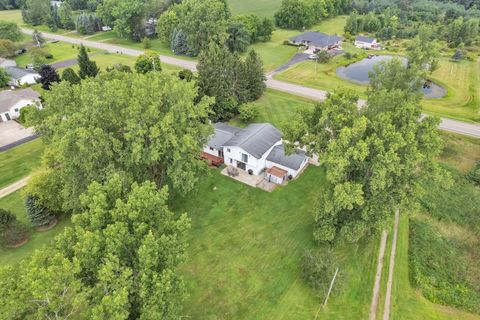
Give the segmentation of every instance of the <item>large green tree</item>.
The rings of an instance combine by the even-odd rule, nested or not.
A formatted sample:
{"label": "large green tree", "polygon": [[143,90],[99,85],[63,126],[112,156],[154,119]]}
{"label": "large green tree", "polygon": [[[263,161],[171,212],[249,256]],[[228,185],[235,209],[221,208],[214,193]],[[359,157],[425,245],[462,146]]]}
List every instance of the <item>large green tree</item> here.
{"label": "large green tree", "polygon": [[[58,187],[64,210],[78,209],[78,198],[91,181],[103,181],[111,170],[122,170],[137,181],[152,180],[159,186],[168,185],[178,192],[186,192],[192,190],[200,175],[206,168],[205,164],[198,155],[213,130],[207,119],[212,99],[206,97],[195,104],[198,93],[194,83],[181,81],[176,77],[159,73],[135,74],[121,72],[105,73],[95,78],[87,78],[77,85],[72,85],[64,80],[45,94],[45,107],[39,115],[36,128],[42,134],[47,146],[45,162],[50,174],[51,184]],[[47,194],[42,196],[42,187],[33,193],[40,198],[48,198]],[[51,203],[59,203],[52,198]]]}
{"label": "large green tree", "polygon": [[423,69],[429,72],[435,71],[438,67],[440,46],[434,38],[433,32],[427,28],[429,27],[421,27],[417,36],[412,40],[407,49],[407,55],[409,60],[409,64],[415,64],[417,68]]}
{"label": "large green tree", "polygon": [[326,101],[309,110],[302,111],[285,129],[285,139],[292,142],[297,142],[304,146],[312,153],[318,155],[327,168],[328,188],[319,198],[315,213],[314,238],[319,241],[332,241],[340,237],[352,242],[357,241],[364,236],[385,228],[392,219],[395,210],[407,211],[415,207],[424,192],[425,181],[439,180],[446,175],[440,168],[435,160],[441,150],[441,140],[437,131],[439,120],[433,117],[422,118],[420,103],[421,98],[416,88],[410,86],[410,82],[416,82],[416,73],[412,73],[412,77],[399,76],[407,83],[391,83],[384,85],[374,79],[384,71],[403,69],[405,74],[407,68],[397,59],[383,65],[380,73],[371,75],[377,85],[368,92],[368,103],[364,108],[358,109],[357,102],[358,97],[351,93],[343,92],[330,95]]}
{"label": "large green tree", "polygon": [[1,319],[26,319],[41,318],[68,319],[175,319],[179,317],[184,291],[182,280],[176,270],[177,266],[184,258],[186,234],[190,223],[186,215],[176,216],[168,207],[168,186],[159,190],[153,182],[132,183],[121,173],[110,174],[103,184],[95,182],[91,184],[85,194],[81,196],[81,209],[72,218],[73,226],[66,229],[56,240],[53,246],[40,251],[19,266],[0,270],[0,293],[2,297],[2,306],[0,313]]}
{"label": "large green tree", "polygon": [[139,41],[143,38],[144,34],[143,23],[143,19],[145,15],[146,5],[146,1],[142,0],[105,0],[98,6],[97,13],[104,23],[113,27],[118,36],[124,38],[130,38],[134,40]]}

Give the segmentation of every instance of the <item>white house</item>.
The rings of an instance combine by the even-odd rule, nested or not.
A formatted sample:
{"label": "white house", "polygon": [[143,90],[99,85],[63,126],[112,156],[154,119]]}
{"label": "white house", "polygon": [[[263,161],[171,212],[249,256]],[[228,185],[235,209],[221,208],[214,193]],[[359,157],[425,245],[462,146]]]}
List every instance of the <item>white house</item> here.
{"label": "white house", "polygon": [[20,115],[20,111],[23,107],[31,105],[35,105],[39,108],[41,108],[40,97],[39,93],[30,88],[25,89],[12,91],[10,90],[0,92],[0,122],[7,121],[18,118]]}
{"label": "white house", "polygon": [[31,85],[36,83],[36,80],[40,78],[40,75],[36,72],[32,70],[16,67],[7,67],[6,70],[7,72],[11,78],[9,84],[15,86],[19,87],[26,84]]}
{"label": "white house", "polygon": [[282,143],[282,134],[278,129],[268,123],[252,124],[243,129],[222,123],[217,123],[215,126],[215,132],[206,145],[203,150],[202,157],[206,159],[212,164],[217,165],[223,163],[245,171],[251,175],[262,175],[270,182],[281,184],[287,180],[296,178],[300,172],[304,169],[308,162],[308,157],[304,152],[297,150],[293,155],[286,155]]}
{"label": "white house", "polygon": [[306,47],[308,53],[314,53],[320,50],[328,51],[334,49],[341,49],[341,46],[343,38],[336,35],[330,35],[319,32],[307,32],[291,38],[289,40],[290,43],[296,45],[302,45]]}
{"label": "white house", "polygon": [[357,35],[359,36],[356,36],[354,45],[358,48],[365,49],[373,49],[375,50],[380,49],[380,48],[377,42],[376,38],[373,38],[361,35]]}

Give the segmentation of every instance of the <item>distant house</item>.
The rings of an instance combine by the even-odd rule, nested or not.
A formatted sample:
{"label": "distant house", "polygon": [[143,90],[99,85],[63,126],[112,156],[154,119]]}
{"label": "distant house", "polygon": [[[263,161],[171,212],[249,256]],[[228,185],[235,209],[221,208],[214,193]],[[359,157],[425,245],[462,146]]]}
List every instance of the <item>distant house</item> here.
{"label": "distant house", "polygon": [[35,105],[41,109],[40,98],[39,100],[40,94],[29,87],[28,89],[16,90],[15,91],[9,90],[0,92],[0,122],[12,120],[18,118],[20,115],[20,111],[23,107],[31,105]]}
{"label": "distant house", "polygon": [[355,47],[363,49],[380,49],[380,48],[377,42],[376,38],[373,38],[361,35],[357,35],[355,39]]}
{"label": "distant house", "polygon": [[63,3],[62,1],[52,1],[54,0],[50,1],[51,7],[56,7],[56,8],[60,7]]}
{"label": "distant house", "polygon": [[295,45],[303,45],[307,47],[307,51],[314,53],[317,51],[322,50],[326,51],[340,48],[342,43],[343,38],[336,35],[330,35],[318,32],[307,32],[291,38],[290,37],[289,42]]}
{"label": "distant house", "polygon": [[0,58],[0,67],[6,68],[9,67],[16,67],[17,65],[15,61],[13,60],[6,59],[2,58]]}
{"label": "distant house", "polygon": [[7,67],[6,70],[9,75],[10,75],[11,79],[11,80],[9,84],[15,86],[19,87],[26,84],[31,85],[36,83],[36,80],[40,78],[40,75],[36,72],[32,70],[16,67]]}
{"label": "distant house", "polygon": [[215,126],[215,132],[208,142],[203,151],[202,157],[206,159],[212,164],[219,164],[224,163],[228,165],[244,171],[251,175],[261,175],[270,182],[281,184],[290,179],[296,178],[300,172],[304,169],[308,162],[309,158],[305,153],[299,150],[291,155],[286,155],[282,142],[282,134],[278,129],[268,123],[252,124],[244,128],[239,128],[223,123],[217,123]]}

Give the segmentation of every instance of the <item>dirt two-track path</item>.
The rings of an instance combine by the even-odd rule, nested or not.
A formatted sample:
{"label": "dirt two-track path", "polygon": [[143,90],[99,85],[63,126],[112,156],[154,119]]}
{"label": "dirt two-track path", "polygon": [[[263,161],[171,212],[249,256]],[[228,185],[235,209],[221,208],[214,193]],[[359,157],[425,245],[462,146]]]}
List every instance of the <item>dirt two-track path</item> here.
{"label": "dirt two-track path", "polygon": [[[383,312],[383,320],[390,320],[391,301],[394,273],[395,260],[398,234],[399,216],[399,210],[397,210],[395,214],[394,226],[391,250],[389,262],[389,267],[388,278],[385,296],[385,300]],[[377,311],[379,302],[381,281],[387,240],[387,231],[384,230],[381,237],[377,268],[372,296],[372,300],[370,309],[369,320],[376,320],[377,316]]]}

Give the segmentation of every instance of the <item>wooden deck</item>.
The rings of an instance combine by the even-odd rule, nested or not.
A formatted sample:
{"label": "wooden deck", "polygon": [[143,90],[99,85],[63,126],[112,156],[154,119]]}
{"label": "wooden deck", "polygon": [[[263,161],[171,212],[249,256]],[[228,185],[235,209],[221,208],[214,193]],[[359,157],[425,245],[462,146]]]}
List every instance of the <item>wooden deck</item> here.
{"label": "wooden deck", "polygon": [[224,163],[224,159],[207,153],[206,152],[202,152],[201,157],[207,161],[210,166],[219,166]]}

